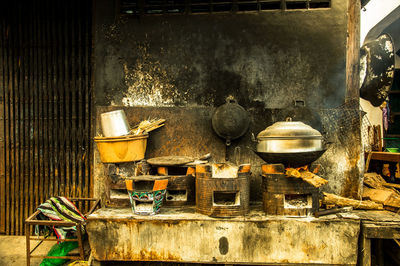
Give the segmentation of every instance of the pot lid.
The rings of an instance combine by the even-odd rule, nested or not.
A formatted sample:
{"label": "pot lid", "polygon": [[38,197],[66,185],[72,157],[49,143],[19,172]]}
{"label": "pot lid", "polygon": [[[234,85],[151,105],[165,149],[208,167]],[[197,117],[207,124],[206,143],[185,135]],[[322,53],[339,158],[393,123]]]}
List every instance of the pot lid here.
{"label": "pot lid", "polygon": [[323,138],[319,131],[304,123],[299,121],[291,121],[291,117],[285,121],[277,122],[272,125],[268,127],[257,135],[257,139],[261,140],[265,139],[276,138]]}

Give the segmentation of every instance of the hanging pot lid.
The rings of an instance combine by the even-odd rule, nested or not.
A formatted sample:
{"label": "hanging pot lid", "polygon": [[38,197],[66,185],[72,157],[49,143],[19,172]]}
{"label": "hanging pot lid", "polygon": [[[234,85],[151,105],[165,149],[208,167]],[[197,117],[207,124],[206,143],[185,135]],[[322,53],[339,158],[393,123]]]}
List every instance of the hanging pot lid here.
{"label": "hanging pot lid", "polygon": [[315,138],[322,139],[322,135],[319,131],[304,123],[299,121],[291,121],[291,118],[289,118],[285,121],[277,122],[272,125],[268,127],[257,135],[257,140],[262,140],[274,138],[285,139],[311,138]]}

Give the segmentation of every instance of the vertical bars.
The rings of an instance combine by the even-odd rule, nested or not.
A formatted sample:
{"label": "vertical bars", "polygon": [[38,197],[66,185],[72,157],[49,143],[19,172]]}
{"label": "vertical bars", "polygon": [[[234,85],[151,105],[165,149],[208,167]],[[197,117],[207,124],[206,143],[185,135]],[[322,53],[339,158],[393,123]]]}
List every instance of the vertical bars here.
{"label": "vertical bars", "polygon": [[9,1],[0,5],[0,165],[0,232],[8,234],[24,234],[24,219],[32,213],[39,204],[51,196],[60,195],[83,197],[87,198],[92,195],[91,174],[92,103],[91,55],[92,43],[92,1],[66,0],[61,2],[32,0],[34,1]]}

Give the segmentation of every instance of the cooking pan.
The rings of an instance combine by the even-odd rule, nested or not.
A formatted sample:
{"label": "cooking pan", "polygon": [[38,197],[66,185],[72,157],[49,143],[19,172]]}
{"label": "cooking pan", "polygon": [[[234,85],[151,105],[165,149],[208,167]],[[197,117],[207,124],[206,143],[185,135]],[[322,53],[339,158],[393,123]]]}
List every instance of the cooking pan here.
{"label": "cooking pan", "polygon": [[248,112],[241,106],[236,101],[233,96],[228,96],[226,99],[226,103],[218,107],[215,111],[212,117],[212,126],[217,135],[226,140],[226,145],[229,146],[232,140],[236,139],[244,135],[248,129],[250,121]]}
{"label": "cooking pan", "polygon": [[318,159],[326,150],[327,149],[323,149],[323,150],[308,152],[304,152],[282,153],[272,153],[258,152],[254,150],[252,151],[254,152],[262,159],[266,162],[271,164],[276,163],[281,163],[285,165],[286,166],[294,167],[298,167],[306,165],[311,163]]}

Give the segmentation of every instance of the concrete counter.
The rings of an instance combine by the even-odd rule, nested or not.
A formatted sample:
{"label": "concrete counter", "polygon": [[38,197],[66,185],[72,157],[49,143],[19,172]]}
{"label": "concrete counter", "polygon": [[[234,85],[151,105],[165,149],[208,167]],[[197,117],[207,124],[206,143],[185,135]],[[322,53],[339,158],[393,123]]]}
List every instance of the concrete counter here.
{"label": "concrete counter", "polygon": [[335,215],[326,216],[319,218],[310,217],[300,218],[294,218],[275,216],[266,216],[259,206],[251,206],[251,211],[246,217],[226,218],[213,218],[195,213],[194,207],[174,208],[163,207],[160,214],[153,216],[139,216],[134,214],[130,208],[118,209],[101,208],[88,217],[87,229],[93,254],[96,259],[101,261],[107,260],[150,261],[215,263],[236,264],[300,264],[355,265],[357,261],[358,239],[360,231],[360,220],[354,215],[349,219],[339,218]]}

